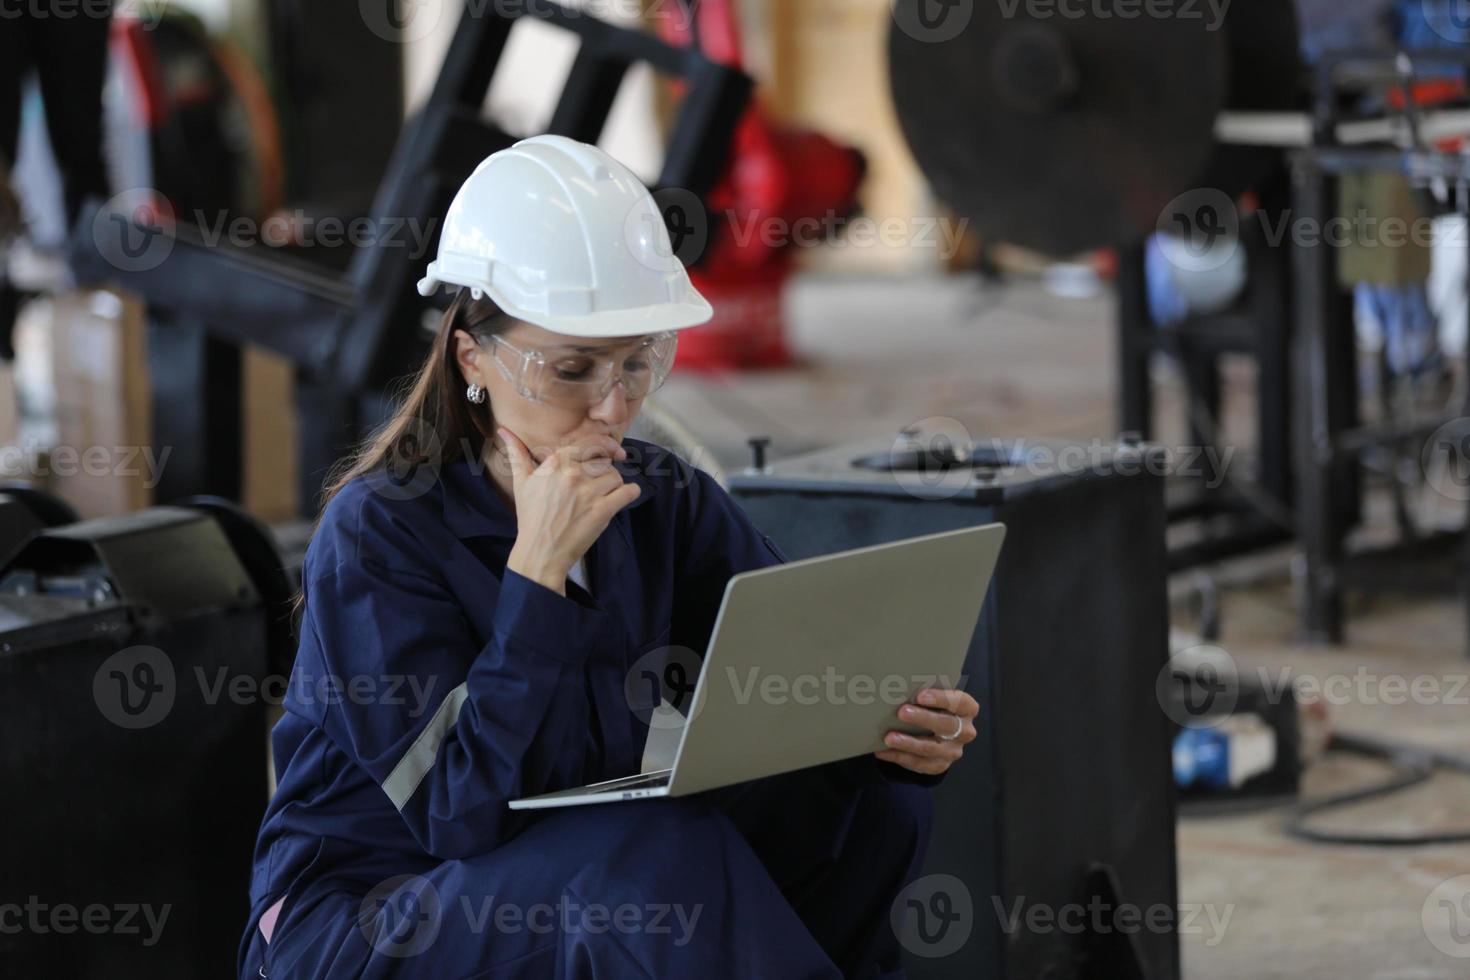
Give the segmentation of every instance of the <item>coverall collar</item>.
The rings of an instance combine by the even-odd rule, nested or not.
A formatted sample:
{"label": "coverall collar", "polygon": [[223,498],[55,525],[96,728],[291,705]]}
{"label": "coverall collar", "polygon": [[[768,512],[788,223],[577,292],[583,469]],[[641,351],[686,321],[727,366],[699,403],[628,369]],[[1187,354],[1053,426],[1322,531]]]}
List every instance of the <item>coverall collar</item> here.
{"label": "coverall collar", "polygon": [[[515,539],[517,532],[517,523],[514,515],[501,500],[485,467],[478,461],[460,459],[446,465],[441,473],[444,521],[453,533],[460,539],[485,536]],[[641,506],[654,497],[655,484],[634,461],[637,457],[636,453],[626,460],[612,462],[626,480],[638,483],[642,488],[641,496],[624,510]]]}

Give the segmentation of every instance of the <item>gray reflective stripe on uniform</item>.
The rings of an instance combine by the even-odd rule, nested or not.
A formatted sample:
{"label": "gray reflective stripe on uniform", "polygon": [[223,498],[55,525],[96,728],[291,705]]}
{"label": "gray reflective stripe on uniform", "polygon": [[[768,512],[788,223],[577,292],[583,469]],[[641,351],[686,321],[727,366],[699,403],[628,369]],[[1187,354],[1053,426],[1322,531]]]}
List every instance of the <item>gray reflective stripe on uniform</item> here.
{"label": "gray reflective stripe on uniform", "polygon": [[439,749],[448,732],[456,723],[467,696],[467,684],[461,684],[450,691],[426,726],[381,786],[396,808],[401,811],[435,763]]}

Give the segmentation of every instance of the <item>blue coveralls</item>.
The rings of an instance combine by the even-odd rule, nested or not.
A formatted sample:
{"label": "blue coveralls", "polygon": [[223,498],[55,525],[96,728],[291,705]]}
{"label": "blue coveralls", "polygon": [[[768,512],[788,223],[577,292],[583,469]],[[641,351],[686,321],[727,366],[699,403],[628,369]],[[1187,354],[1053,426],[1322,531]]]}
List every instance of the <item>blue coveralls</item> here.
{"label": "blue coveralls", "polygon": [[[565,597],[506,569],[516,523],[479,464],[461,460],[408,484],[382,473],[355,479],[330,502],[306,555],[301,643],[272,745],[280,783],[261,827],[254,863],[250,922],[239,953],[240,977],[814,978],[901,975],[888,906],[921,866],[930,822],[929,778],[869,756],[690,796],[538,811],[509,811],[508,800],[638,772],[648,728],[631,706],[623,684],[630,665],[648,652],[676,645],[703,652],[729,576],[786,560],[713,479],[662,448],[630,438],[618,469],[644,493],[616,516],[586,555],[591,596],[571,584]],[[257,926],[268,909],[277,917],[268,943]]]}

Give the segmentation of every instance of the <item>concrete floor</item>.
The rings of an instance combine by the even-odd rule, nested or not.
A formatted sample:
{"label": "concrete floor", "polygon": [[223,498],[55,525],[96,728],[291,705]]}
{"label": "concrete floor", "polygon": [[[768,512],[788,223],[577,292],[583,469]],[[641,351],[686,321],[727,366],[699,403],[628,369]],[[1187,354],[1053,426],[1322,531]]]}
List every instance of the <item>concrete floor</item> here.
{"label": "concrete floor", "polygon": [[[937,419],[955,420],[976,437],[1115,437],[1112,301],[1106,294],[1083,300],[1059,299],[1028,283],[989,290],[967,280],[893,281],[799,280],[788,298],[789,337],[804,363],[791,369],[722,376],[676,375],[659,395],[661,405],[685,423],[725,468],[746,465],[748,436],[770,436],[772,459]],[[1181,905],[1203,912],[1181,941],[1187,978],[1373,978],[1377,980],[1446,980],[1470,976],[1470,846],[1378,848],[1311,845],[1284,835],[1282,809],[1246,815],[1182,821],[1178,831]],[[1221,566],[1223,645],[1239,664],[1322,684],[1330,725],[1470,752],[1470,674],[1463,611],[1451,597],[1352,598],[1347,645],[1339,649],[1315,649],[1294,643],[1295,625],[1289,547]],[[1320,820],[1333,829],[1405,832],[1470,826],[1470,778],[1442,773],[1421,787]],[[1313,763],[1306,775],[1307,795],[1330,793],[1370,783],[1385,771],[1375,762],[1334,753]],[[1231,370],[1225,427],[1229,443],[1249,446],[1249,369]],[[1198,642],[1189,602],[1179,601],[1173,625],[1175,649]],[[1160,418],[1179,419],[1177,387],[1161,367]],[[1427,697],[1405,700],[1394,685],[1420,678],[1436,686]],[[1179,424],[1165,424],[1155,440],[1173,447],[1185,444]],[[1376,497],[1366,534],[1379,535],[1386,526]],[[1424,502],[1447,520],[1456,519],[1447,501]],[[1190,577],[1171,584],[1171,592],[1187,601]]]}

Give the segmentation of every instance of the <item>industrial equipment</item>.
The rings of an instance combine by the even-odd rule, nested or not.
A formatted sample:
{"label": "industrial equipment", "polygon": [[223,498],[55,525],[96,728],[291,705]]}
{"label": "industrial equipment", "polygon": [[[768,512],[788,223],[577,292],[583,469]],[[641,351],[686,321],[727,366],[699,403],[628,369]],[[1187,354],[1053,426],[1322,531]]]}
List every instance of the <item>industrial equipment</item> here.
{"label": "industrial equipment", "polygon": [[63,500],[34,486],[19,482],[0,483],[0,568],[33,536],[48,527],[54,527],[74,522],[79,518],[74,509]]}
{"label": "industrial equipment", "polygon": [[[1300,228],[1327,226],[1341,174],[1393,171],[1419,183],[1448,183],[1454,208],[1467,209],[1464,156],[1441,151],[1439,140],[1470,131],[1464,111],[1421,112],[1416,103],[1425,66],[1464,78],[1464,51],[1318,51],[1310,74],[1300,54],[1295,3],[1253,0],[1187,16],[1129,16],[1121,5],[1076,5],[1063,14],[1049,5],[948,5],[937,22],[923,0],[899,0],[888,45],[893,93],[906,138],[937,192],[987,236],[1059,255],[1105,246],[1119,248],[1119,410],[1121,430],[1148,438],[1152,430],[1151,356],[1160,349],[1174,355],[1186,380],[1190,430],[1199,446],[1220,445],[1220,356],[1247,353],[1257,361],[1257,465],[1253,474],[1231,473],[1213,489],[1171,481],[1169,523],[1196,533],[1169,553],[1176,570],[1295,539],[1303,639],[1341,642],[1344,587],[1422,589],[1427,579],[1470,595],[1462,533],[1416,527],[1399,505],[1400,541],[1391,547],[1349,552],[1345,539],[1363,517],[1364,455],[1375,452],[1395,461],[1386,478],[1399,496],[1398,459],[1417,456],[1427,437],[1469,407],[1451,406],[1448,416],[1364,424],[1358,406],[1358,374],[1348,291],[1331,273],[1338,249],[1297,241]],[[1144,239],[1156,233],[1176,233],[1195,255],[1222,242],[1245,253],[1250,280],[1240,301],[1171,325],[1155,323],[1146,304]],[[1363,93],[1384,80],[1401,96],[1386,109]],[[1448,439],[1453,465],[1463,458],[1463,446]]]}
{"label": "industrial equipment", "polygon": [[[944,422],[891,438],[849,445],[730,473],[730,490],[754,523],[794,559],[968,526],[1003,522],[1008,536],[966,661],[966,689],[981,704],[979,735],[935,792],[935,827],[916,912],[928,933],[904,937],[913,978],[992,977],[1000,978],[1179,977],[1179,952],[1173,928],[1177,899],[1170,722],[1155,692],[1169,659],[1162,465],[1155,447],[1004,439],[968,440]],[[1026,908],[1058,909],[1101,907],[1098,927],[1065,931],[1028,926]],[[1151,909],[1163,918],[1163,928],[1126,935],[1113,927],[1124,916]]]}
{"label": "industrial equipment", "polygon": [[1071,4],[1065,15],[1040,4],[949,4],[955,30],[923,30],[923,0],[899,0],[888,44],[895,107],[909,145],[938,195],[992,237],[1058,255],[1138,241],[1154,230],[1169,201],[1193,188],[1216,187],[1233,196],[1250,187],[1280,159],[1271,149],[1219,144],[1214,133],[1221,113],[1301,110],[1304,104],[1294,5],[1280,0],[1249,0],[1225,5],[1218,22],[1199,5],[1199,16],[1124,16],[1107,4]]}
{"label": "industrial equipment", "polygon": [[[405,125],[369,218],[376,245],[358,248],[343,274],[260,248],[210,244],[198,229],[158,214],[137,213],[125,194],[108,209],[94,207],[73,230],[72,243],[87,279],[119,282],[158,309],[202,323],[209,339],[268,346],[299,364],[298,407],[302,425],[301,507],[313,511],[323,477],[337,459],[383,416],[387,384],[411,370],[429,346],[420,324],[433,306],[414,289],[432,256],[401,246],[405,224],[436,229],[455,191],[478,162],[515,139],[480,116],[482,104],[515,22],[529,16],[576,35],[582,43],[547,131],[587,142],[597,142],[625,75],[641,63],[688,83],[672,129],[658,188],[679,188],[699,198],[716,182],[726,164],[731,135],[749,97],[750,77],[700,54],[549,2],[479,4],[464,11],[433,90],[423,109]],[[239,450],[238,427],[228,418],[224,427],[202,426],[174,441],[179,456],[198,461]],[[206,386],[185,380],[169,415],[191,417]],[[161,489],[162,497],[204,492],[235,496],[232,486],[196,486]],[[195,356],[196,372],[207,365],[207,352]]]}
{"label": "industrial equipment", "polygon": [[[858,149],[840,144],[817,131],[776,123],[767,107],[753,100],[735,128],[728,169],[707,196],[708,210],[717,221],[707,230],[690,222],[679,255],[690,266],[693,282],[716,309],[713,320],[681,339],[678,367],[683,368],[773,367],[790,363],[781,302],[786,284],[797,269],[793,241],[772,242],[762,235],[740,235],[736,228],[772,227],[793,228],[831,216],[848,216],[857,209],[857,193],[866,173],[866,159]],[[660,34],[669,43],[695,46],[720,63],[743,69],[745,61],[736,0],[707,0],[690,6],[689,18],[658,18]],[[676,215],[666,208],[674,232]]]}
{"label": "industrial equipment", "polygon": [[11,976],[123,977],[231,976],[238,937],[244,928],[253,844],[267,798],[266,708],[284,693],[285,676],[272,673],[272,622],[282,611],[257,588],[278,564],[267,538],[238,547],[250,533],[244,519],[219,521],[219,506],[165,507],[42,529],[0,568],[0,717],[6,719],[0,773],[10,805],[0,849],[6,900],[20,906],[25,928],[0,930],[0,959]]}

